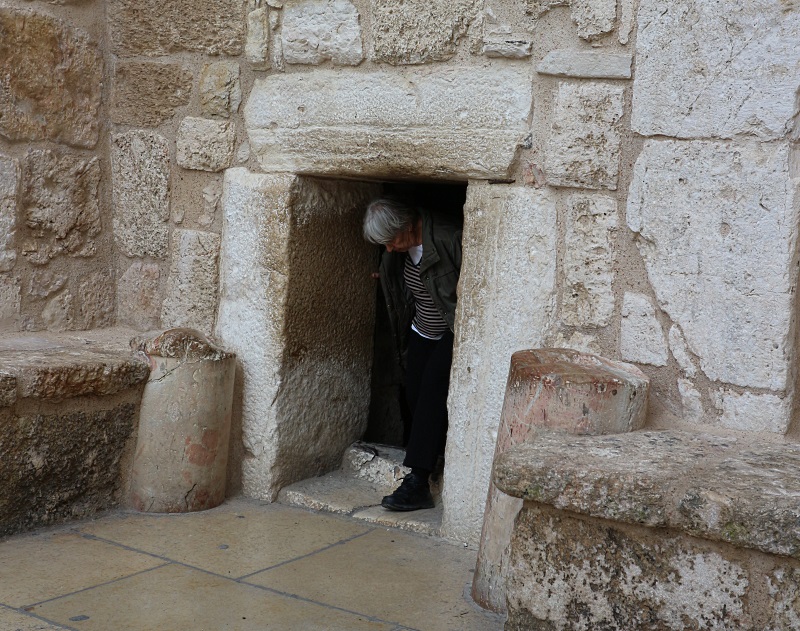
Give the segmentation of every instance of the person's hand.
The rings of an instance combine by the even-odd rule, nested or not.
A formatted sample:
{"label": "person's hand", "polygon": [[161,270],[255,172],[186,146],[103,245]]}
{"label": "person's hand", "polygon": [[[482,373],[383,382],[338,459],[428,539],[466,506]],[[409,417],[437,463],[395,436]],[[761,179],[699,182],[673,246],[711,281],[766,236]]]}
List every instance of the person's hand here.
{"label": "person's hand", "polygon": [[378,272],[372,272],[370,275],[372,279],[378,280],[380,277],[380,273]]}

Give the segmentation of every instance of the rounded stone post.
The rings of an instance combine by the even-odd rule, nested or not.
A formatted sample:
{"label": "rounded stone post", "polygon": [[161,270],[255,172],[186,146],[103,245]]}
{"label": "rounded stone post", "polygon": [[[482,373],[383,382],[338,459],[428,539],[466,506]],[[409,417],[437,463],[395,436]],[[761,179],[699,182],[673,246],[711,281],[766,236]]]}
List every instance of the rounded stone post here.
{"label": "rounded stone post", "polygon": [[[546,429],[573,434],[596,435],[630,432],[644,426],[649,380],[636,366],[569,349],[535,349],[515,352],[512,356],[494,455],[495,459],[512,446],[532,440],[536,429]],[[514,521],[522,505],[522,500],[505,495],[490,483],[485,512],[477,565],[472,588],[473,599],[482,607],[499,612],[505,612],[505,576]]]}
{"label": "rounded stone post", "polygon": [[133,507],[140,511],[165,513],[198,511],[215,507],[224,501],[235,368],[235,355],[219,349],[200,333],[191,329],[180,328],[169,330],[154,337],[136,337],[130,346],[146,355],[152,371],[145,387],[141,407],[139,428],[131,481],[131,499]]}

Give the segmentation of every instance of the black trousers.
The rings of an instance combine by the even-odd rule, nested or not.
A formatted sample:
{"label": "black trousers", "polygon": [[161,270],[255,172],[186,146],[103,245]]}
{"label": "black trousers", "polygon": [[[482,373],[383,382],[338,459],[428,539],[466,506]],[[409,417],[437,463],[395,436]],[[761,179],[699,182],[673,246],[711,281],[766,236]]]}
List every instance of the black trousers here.
{"label": "black trousers", "polygon": [[443,455],[448,425],[447,400],[454,338],[452,332],[447,331],[440,340],[431,340],[423,337],[411,330],[406,360],[405,392],[411,415],[411,425],[403,464],[408,467],[415,467],[432,471],[435,467],[439,455]]}

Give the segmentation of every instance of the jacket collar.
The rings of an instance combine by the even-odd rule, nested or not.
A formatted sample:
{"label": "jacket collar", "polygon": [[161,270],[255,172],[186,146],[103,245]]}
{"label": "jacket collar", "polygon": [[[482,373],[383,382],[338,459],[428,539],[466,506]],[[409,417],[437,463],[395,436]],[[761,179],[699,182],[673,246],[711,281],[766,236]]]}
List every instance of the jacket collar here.
{"label": "jacket collar", "polygon": [[422,218],[422,235],[423,255],[420,261],[420,272],[430,267],[439,261],[440,257],[434,243],[433,226],[434,223],[431,214],[425,209],[420,207],[419,211]]}

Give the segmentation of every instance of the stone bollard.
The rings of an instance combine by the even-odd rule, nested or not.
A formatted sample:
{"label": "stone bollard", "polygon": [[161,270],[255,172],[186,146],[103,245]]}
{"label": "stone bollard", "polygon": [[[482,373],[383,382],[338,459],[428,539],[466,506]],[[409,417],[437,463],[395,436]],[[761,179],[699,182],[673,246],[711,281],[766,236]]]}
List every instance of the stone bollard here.
{"label": "stone bollard", "polygon": [[[636,366],[568,349],[534,349],[513,353],[500,421],[494,459],[511,447],[533,439],[536,429],[548,429],[573,434],[596,435],[629,432],[640,428],[644,425],[649,379]],[[498,612],[505,612],[505,578],[514,521],[522,505],[522,500],[506,495],[490,484],[486,505],[476,571],[473,581],[472,597],[481,607]]]}
{"label": "stone bollard", "polygon": [[235,355],[214,347],[203,334],[191,329],[180,328],[169,330],[154,337],[145,336],[134,338],[130,346],[146,355],[152,370],[142,398],[139,429],[131,479],[131,500],[134,508],[141,511],[164,513],[199,511],[215,507],[224,501],[235,368]]}

